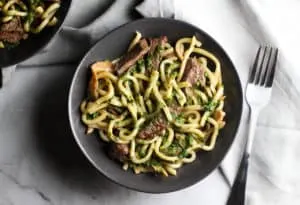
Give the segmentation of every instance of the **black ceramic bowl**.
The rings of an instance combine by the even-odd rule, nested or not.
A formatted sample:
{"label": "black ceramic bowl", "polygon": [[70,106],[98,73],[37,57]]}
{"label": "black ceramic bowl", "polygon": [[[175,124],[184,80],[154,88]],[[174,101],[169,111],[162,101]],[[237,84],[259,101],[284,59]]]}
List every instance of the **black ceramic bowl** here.
{"label": "black ceramic bowl", "polygon": [[[118,28],[107,35],[101,40],[88,52],[79,65],[73,79],[69,95],[69,99],[68,110],[71,127],[75,138],[79,146],[85,155],[94,166],[105,176],[115,182],[126,187],[143,192],[156,193],[164,193],[182,189],[196,183],[204,178],[216,168],[220,163],[229,149],[234,140],[239,125],[242,112],[242,107],[243,99],[241,85],[235,67],[226,53],[216,41],[202,30],[184,22],[169,19],[153,18],[135,21]],[[203,43],[203,47],[213,53],[220,60],[222,67],[222,73],[224,84],[226,99],[224,108],[226,112],[226,125],[221,131],[216,143],[215,149],[210,152],[199,152],[197,158],[193,163],[184,165],[178,172],[177,176],[164,177],[147,174],[136,175],[131,171],[124,171],[119,163],[110,159],[107,155],[105,148],[106,144],[98,140],[96,136],[87,136],[85,133],[85,127],[82,123],[79,107],[86,94],[89,76],[89,65],[98,60],[109,59],[113,59],[122,55],[126,50],[137,30],[147,37],[152,37],[164,35],[173,43],[180,38],[194,35]]]}
{"label": "black ceramic bowl", "polygon": [[62,0],[61,2],[61,6],[57,12],[58,23],[54,26],[45,28],[41,33],[37,34],[30,34],[27,40],[22,40],[19,45],[14,48],[8,49],[10,48],[0,49],[0,68],[20,63],[20,62],[25,60],[31,57],[32,56],[44,47],[46,46],[59,30],[61,27],[67,14],[71,4],[72,0]]}

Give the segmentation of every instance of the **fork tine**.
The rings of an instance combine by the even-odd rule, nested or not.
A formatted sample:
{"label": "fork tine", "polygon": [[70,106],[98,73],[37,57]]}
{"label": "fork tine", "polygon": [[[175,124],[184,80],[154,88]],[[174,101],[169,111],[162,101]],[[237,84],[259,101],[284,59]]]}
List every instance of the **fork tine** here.
{"label": "fork tine", "polygon": [[260,46],[257,52],[255,60],[251,71],[249,79],[249,83],[253,83],[255,79],[256,74],[258,65],[259,64],[259,60],[261,55],[262,49],[262,47]]}
{"label": "fork tine", "polygon": [[259,65],[258,65],[259,67],[256,73],[255,78],[253,83],[255,84],[259,84],[262,74],[263,69],[264,69],[267,56],[267,47],[263,47],[263,52],[262,56],[263,55],[261,60],[259,61]]}
{"label": "fork tine", "polygon": [[272,47],[268,47],[267,45],[266,50],[266,56],[267,56],[262,63],[263,69],[262,67],[262,72],[260,76],[260,78],[258,84],[262,86],[265,84],[267,77],[267,73],[268,73],[271,61],[273,52],[274,49]]}
{"label": "fork tine", "polygon": [[269,61],[271,61],[268,71],[269,69],[267,76],[265,84],[266,87],[272,87],[273,82],[275,74],[275,72],[277,61],[278,54],[278,50],[277,48],[273,50],[276,50],[274,51],[272,56],[269,58],[273,59]]}

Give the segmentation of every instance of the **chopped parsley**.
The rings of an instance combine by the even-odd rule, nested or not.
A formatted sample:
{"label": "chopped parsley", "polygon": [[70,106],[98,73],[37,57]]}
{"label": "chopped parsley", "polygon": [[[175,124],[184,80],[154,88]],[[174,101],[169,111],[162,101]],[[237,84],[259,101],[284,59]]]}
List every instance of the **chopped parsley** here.
{"label": "chopped parsley", "polygon": [[188,153],[186,149],[184,150],[179,154],[179,158],[184,158],[188,156]]}
{"label": "chopped parsley", "polygon": [[186,137],[187,143],[188,145],[186,146],[188,146],[192,145],[194,140],[193,137],[194,136],[189,135]]}
{"label": "chopped parsley", "polygon": [[155,48],[154,55],[158,56],[161,52],[163,49],[161,45],[159,45]]}
{"label": "chopped parsley", "polygon": [[150,55],[149,54],[146,58],[146,66],[147,68],[151,68],[152,66],[152,56]]}
{"label": "chopped parsley", "polygon": [[182,146],[176,141],[174,141],[165,151],[165,153],[169,154],[167,155],[175,156],[181,153],[183,150]]}
{"label": "chopped parsley", "polygon": [[183,124],[185,121],[183,114],[179,114],[171,113],[171,114],[174,119],[176,123]]}
{"label": "chopped parsley", "polygon": [[168,138],[168,134],[166,133],[162,138],[162,145],[163,145],[167,142]]}
{"label": "chopped parsley", "polygon": [[92,120],[99,116],[99,113],[97,112],[90,114],[88,112],[87,117],[88,120]]}
{"label": "chopped parsley", "polygon": [[218,104],[218,102],[209,101],[208,103],[204,105],[204,110],[207,111],[212,112]]}
{"label": "chopped parsley", "polygon": [[149,167],[152,166],[161,166],[161,164],[158,160],[151,158],[153,159],[151,159],[146,162],[145,161],[145,165]]}
{"label": "chopped parsley", "polygon": [[170,77],[175,79],[178,75],[178,72],[176,71],[174,72],[172,72]]}
{"label": "chopped parsley", "polygon": [[138,60],[137,63],[138,66],[143,66],[144,64],[144,59],[142,58]]}

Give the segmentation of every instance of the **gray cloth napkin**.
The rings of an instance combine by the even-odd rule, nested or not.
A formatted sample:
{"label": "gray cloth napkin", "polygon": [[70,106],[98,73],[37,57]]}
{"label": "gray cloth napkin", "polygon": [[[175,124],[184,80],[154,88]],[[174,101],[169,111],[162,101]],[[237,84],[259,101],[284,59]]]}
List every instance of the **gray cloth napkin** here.
{"label": "gray cloth napkin", "polygon": [[[96,42],[108,32],[121,25],[133,19],[131,13],[135,3],[135,1],[119,0],[115,0],[111,5],[103,14],[87,25],[77,28],[64,25],[61,30],[46,47],[41,52],[27,60],[19,64],[17,67],[44,66],[55,64],[61,64],[78,62],[84,55],[92,45]],[[7,84],[15,71],[17,65],[8,67],[2,69],[0,77],[3,85]],[[80,1],[73,1],[72,7],[66,20],[68,22],[73,17],[72,8],[80,5]]]}

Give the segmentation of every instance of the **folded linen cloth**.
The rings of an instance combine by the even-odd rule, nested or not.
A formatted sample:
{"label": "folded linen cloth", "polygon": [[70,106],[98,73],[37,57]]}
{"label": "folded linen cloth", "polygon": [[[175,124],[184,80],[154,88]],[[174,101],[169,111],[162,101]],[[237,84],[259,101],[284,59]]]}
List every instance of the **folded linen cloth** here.
{"label": "folded linen cloth", "polygon": [[[185,1],[175,0],[162,1],[158,0],[147,0],[136,8],[142,15],[152,17],[158,16],[171,17],[189,22],[206,31],[220,43],[232,59],[238,71],[244,88],[245,89],[249,71],[259,44],[266,43],[278,47],[280,52],[279,63],[275,79],[275,83],[271,102],[262,112],[259,119],[250,165],[247,188],[247,204],[273,204],[280,205],[300,203],[300,164],[299,160],[300,154],[298,147],[300,146],[299,118],[300,110],[297,106],[300,102],[300,79],[299,62],[297,58],[298,53],[300,28],[296,26],[300,15],[300,2],[295,0],[280,1],[254,0],[229,1],[217,0],[210,1],[200,0],[189,0]],[[248,108],[244,105],[244,112],[238,135],[230,151],[227,155],[221,166],[231,184],[234,180],[240,159],[247,132],[247,124]],[[160,8],[158,12],[148,8]]]}

